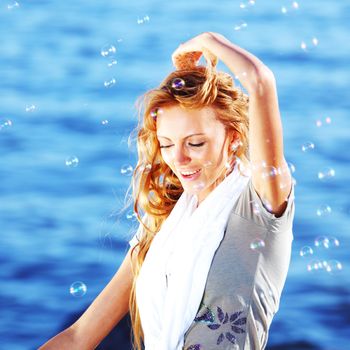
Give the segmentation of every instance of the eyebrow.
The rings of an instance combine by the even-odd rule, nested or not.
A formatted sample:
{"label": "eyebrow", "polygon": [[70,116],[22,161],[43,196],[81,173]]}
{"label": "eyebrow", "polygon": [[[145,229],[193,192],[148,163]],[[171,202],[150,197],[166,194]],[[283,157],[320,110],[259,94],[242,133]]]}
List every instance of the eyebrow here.
{"label": "eyebrow", "polygon": [[[192,136],[201,135],[205,135],[205,133],[194,133],[196,134],[191,134],[186,136],[186,137],[183,138],[186,139]],[[171,140],[171,139],[165,136],[157,135],[157,137],[161,137],[166,139]]]}

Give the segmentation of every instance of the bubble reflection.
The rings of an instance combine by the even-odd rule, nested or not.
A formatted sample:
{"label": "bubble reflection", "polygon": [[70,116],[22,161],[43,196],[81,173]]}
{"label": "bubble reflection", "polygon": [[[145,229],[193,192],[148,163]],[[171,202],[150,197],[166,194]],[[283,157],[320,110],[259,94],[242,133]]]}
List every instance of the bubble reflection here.
{"label": "bubble reflection", "polygon": [[70,294],[75,297],[81,297],[85,295],[87,290],[87,287],[83,282],[79,281],[75,281],[77,282],[73,282],[70,287]]}
{"label": "bubble reflection", "polygon": [[12,121],[8,119],[3,119],[5,120],[0,119],[0,131],[4,130],[2,129],[7,129],[11,127],[12,125]]}
{"label": "bubble reflection", "polygon": [[79,163],[79,159],[75,156],[70,156],[66,158],[65,162],[66,166],[71,167],[77,167]]}
{"label": "bubble reflection", "polygon": [[329,180],[334,178],[335,174],[335,170],[332,168],[326,168],[319,172],[318,173],[318,179],[322,180],[323,181]]}

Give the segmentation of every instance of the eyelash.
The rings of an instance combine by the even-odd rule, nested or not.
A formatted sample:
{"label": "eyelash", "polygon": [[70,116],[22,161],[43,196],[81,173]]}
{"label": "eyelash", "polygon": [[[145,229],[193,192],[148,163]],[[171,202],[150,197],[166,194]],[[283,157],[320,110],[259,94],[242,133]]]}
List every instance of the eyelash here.
{"label": "eyelash", "polygon": [[[189,143],[190,146],[199,147],[203,146],[205,143],[206,142],[204,142],[197,144],[193,144]],[[173,145],[168,145],[170,146],[160,146],[160,148],[168,148],[172,146]]]}

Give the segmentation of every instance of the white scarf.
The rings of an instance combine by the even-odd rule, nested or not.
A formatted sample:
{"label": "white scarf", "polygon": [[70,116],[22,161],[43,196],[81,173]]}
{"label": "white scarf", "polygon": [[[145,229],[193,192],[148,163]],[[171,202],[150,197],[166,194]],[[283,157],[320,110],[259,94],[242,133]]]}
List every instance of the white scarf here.
{"label": "white scarf", "polygon": [[182,194],[168,217],[163,223],[161,228],[154,238],[142,266],[136,282],[136,297],[144,336],[145,350],[182,350],[184,345],[184,335],[195,318],[202,299],[209,269],[215,252],[223,238],[229,215],[241,192],[247,184],[249,177],[240,175],[236,162],[234,170],[216,187],[209,194],[197,208],[198,199],[197,195],[192,195],[185,191]]}

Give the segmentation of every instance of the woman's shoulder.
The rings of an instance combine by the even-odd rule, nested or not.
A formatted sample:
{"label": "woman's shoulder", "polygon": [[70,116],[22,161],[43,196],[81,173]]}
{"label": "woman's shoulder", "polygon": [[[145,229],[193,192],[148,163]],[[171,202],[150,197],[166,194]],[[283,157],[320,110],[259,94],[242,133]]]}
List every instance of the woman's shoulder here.
{"label": "woman's shoulder", "polygon": [[269,207],[267,202],[260,198],[252,183],[252,178],[250,177],[245,188],[243,190],[232,210],[232,215],[237,215],[258,225],[266,228],[270,231],[277,232],[283,232],[291,229],[295,211],[294,198],[294,184],[292,184],[291,191],[286,199],[287,205],[283,213],[278,217],[273,213],[269,211]]}

